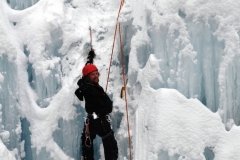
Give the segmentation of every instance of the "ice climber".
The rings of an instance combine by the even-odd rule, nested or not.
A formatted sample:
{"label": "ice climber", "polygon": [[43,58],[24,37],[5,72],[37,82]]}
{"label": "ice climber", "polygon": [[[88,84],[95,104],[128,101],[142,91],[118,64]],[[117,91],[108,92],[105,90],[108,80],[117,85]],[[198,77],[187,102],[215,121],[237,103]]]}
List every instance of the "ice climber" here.
{"label": "ice climber", "polygon": [[94,160],[93,140],[97,135],[101,137],[103,143],[105,158],[105,160],[117,160],[118,156],[118,150],[117,143],[114,137],[114,133],[111,127],[109,113],[113,112],[112,111],[112,102],[101,86],[98,84],[99,80],[99,74],[98,69],[93,63],[93,59],[95,56],[94,50],[92,48],[88,55],[88,60],[86,64],[82,70],[82,77],[77,83],[79,87],[75,92],[76,96],[82,101],[84,96],[85,102],[85,108],[87,115],[81,138],[82,142],[82,155],[81,160]]}

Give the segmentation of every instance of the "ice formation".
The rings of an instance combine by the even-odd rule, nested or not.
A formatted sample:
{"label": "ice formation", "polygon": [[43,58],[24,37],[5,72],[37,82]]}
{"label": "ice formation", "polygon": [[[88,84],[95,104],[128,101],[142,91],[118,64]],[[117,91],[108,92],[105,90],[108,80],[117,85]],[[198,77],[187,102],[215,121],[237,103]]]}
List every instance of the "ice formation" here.
{"label": "ice formation", "polygon": [[[133,155],[133,159],[138,160],[150,159],[155,160],[240,160],[240,139],[240,53],[239,49],[240,21],[240,2],[229,0],[225,1],[197,0],[151,0],[145,1],[125,0],[120,16],[125,64],[125,72],[128,79],[127,87]],[[76,83],[81,74],[81,70],[85,63],[87,54],[90,48],[89,25],[93,31],[93,46],[97,54],[95,62],[101,72],[100,83],[105,88],[118,8],[121,1],[75,0],[0,0],[0,149],[0,159],[9,160],[70,160],[79,159],[81,155],[80,138],[85,114],[84,102],[79,102],[73,93],[77,87]],[[119,146],[119,160],[129,159],[125,104],[123,99],[119,97],[120,90],[123,85],[121,73],[121,65],[119,40],[116,40],[113,61],[110,78],[108,93],[114,102],[114,109],[112,115],[112,123]],[[95,159],[104,159],[101,139],[97,138],[94,143],[95,148]]]}

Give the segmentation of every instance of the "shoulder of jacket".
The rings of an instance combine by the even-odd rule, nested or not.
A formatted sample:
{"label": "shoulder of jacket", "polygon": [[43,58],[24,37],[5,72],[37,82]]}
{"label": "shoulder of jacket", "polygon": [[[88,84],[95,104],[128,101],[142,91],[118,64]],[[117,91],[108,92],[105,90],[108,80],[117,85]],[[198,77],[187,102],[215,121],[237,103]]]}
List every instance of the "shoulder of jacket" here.
{"label": "shoulder of jacket", "polygon": [[85,96],[88,95],[96,95],[97,90],[96,92],[96,86],[93,84],[88,82],[87,84],[86,82],[87,88],[85,92]]}
{"label": "shoulder of jacket", "polygon": [[86,82],[87,85],[94,86],[94,84],[88,82],[87,84]]}

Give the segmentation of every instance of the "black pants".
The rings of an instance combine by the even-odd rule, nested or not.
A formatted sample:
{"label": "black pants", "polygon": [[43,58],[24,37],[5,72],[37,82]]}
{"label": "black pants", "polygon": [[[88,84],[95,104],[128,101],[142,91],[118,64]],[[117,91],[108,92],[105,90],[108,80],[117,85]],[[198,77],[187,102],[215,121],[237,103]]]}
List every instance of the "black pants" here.
{"label": "black pants", "polygon": [[90,139],[87,139],[86,141],[85,129],[86,131],[86,125],[84,125],[84,126],[81,139],[82,139],[82,155],[84,158],[84,160],[94,160],[93,156],[94,154],[93,145],[89,143],[91,142],[92,143],[96,136],[97,135],[101,137],[102,139],[104,149],[105,159],[106,160],[117,160],[118,156],[118,150],[117,143],[114,137],[114,134],[111,128],[110,121],[109,123],[105,116],[95,119],[91,118],[89,118],[89,125]]}

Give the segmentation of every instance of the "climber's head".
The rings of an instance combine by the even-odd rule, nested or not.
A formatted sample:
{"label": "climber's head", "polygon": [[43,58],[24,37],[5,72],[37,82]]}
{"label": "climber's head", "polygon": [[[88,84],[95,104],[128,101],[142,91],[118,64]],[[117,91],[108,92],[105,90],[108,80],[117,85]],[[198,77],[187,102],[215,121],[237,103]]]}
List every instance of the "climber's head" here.
{"label": "climber's head", "polygon": [[85,76],[87,80],[93,83],[98,83],[99,81],[99,74],[98,70],[96,66],[92,64],[87,64],[87,66],[86,64],[82,70],[82,74],[84,78]]}

